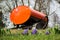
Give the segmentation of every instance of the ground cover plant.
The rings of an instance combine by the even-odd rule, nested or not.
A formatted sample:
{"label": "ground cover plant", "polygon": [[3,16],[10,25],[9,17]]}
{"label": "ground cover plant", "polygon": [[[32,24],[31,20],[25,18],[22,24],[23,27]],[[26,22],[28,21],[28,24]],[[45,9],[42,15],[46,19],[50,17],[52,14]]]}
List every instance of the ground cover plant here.
{"label": "ground cover plant", "polygon": [[28,35],[24,35],[22,34],[23,30],[11,29],[0,29],[0,40],[60,40],[60,30],[58,28],[54,27],[55,28],[48,28],[44,30],[37,30],[37,33],[35,34],[31,34],[32,30],[30,30],[28,31]]}

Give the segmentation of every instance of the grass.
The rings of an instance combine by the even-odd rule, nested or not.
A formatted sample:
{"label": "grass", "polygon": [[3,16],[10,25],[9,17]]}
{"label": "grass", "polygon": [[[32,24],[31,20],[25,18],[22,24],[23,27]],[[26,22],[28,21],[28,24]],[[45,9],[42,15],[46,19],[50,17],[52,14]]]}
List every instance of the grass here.
{"label": "grass", "polygon": [[[60,34],[56,34],[58,33],[55,34],[55,31],[54,28],[49,28],[51,29],[42,30],[38,30],[38,33],[34,35],[31,34],[31,30],[29,30],[29,34],[27,35],[23,35],[20,33],[24,31],[22,30],[18,30],[16,29],[8,31],[5,30],[6,34],[4,34],[0,36],[0,40],[60,40]],[[50,31],[50,34],[48,35],[45,34],[46,30]]]}
{"label": "grass", "polygon": [[9,35],[5,35],[0,38],[0,40],[55,40],[54,37],[54,35],[46,35],[42,34],[32,35],[23,35],[15,34],[17,35],[13,34],[14,35],[11,34]]}

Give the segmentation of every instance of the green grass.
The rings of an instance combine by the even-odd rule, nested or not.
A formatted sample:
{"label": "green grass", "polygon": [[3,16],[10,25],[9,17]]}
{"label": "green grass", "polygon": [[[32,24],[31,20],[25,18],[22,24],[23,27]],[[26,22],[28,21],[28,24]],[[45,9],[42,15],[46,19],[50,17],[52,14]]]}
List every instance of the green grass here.
{"label": "green grass", "polygon": [[0,36],[0,40],[55,40],[54,37],[56,36],[52,35],[46,35],[42,34],[32,35],[18,35],[20,34],[16,35],[18,34],[14,35],[16,34],[12,35],[11,34],[9,35],[5,35],[1,37]]}
{"label": "green grass", "polygon": [[[20,33],[24,30],[19,30],[13,29],[15,30],[9,30],[11,31],[10,34],[8,30],[7,33],[5,29],[6,34],[4,34],[0,36],[0,40],[60,40],[60,34],[55,34],[55,31],[53,27],[52,29],[40,30],[38,30],[38,33],[34,35],[31,34],[31,30],[29,30],[29,34],[27,35],[23,35]],[[48,30],[50,31],[50,34],[48,35],[45,34],[45,31]],[[13,32],[14,31],[16,32]]]}

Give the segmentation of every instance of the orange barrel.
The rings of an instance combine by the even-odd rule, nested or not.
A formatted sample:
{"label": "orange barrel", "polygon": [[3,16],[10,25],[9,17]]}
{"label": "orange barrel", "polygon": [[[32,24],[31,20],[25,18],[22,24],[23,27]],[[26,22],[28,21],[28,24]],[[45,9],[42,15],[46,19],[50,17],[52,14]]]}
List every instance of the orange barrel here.
{"label": "orange barrel", "polygon": [[47,15],[42,12],[37,11],[33,9],[29,9],[31,10],[31,16],[35,17],[36,18],[41,19],[45,21],[48,21],[47,17],[45,16]]}
{"label": "orange barrel", "polygon": [[10,15],[10,20],[15,24],[22,24],[26,22],[30,17],[31,16],[31,12],[29,8],[30,7],[24,6],[19,6],[14,9],[12,11]]}
{"label": "orange barrel", "polygon": [[33,9],[28,8],[30,7],[24,6],[19,6],[14,9],[12,11],[10,15],[10,20],[15,24],[22,24],[26,22],[30,17],[31,16],[35,17],[39,19],[41,19],[45,21],[47,21],[46,15],[44,13],[37,11]]}

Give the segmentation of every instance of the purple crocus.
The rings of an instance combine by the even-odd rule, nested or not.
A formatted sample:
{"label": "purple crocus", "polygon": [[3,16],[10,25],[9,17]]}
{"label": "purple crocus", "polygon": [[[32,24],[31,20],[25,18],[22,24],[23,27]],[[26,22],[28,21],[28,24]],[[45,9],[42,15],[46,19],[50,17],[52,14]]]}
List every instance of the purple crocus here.
{"label": "purple crocus", "polygon": [[26,34],[27,36],[28,32],[28,29],[23,29],[25,30],[21,33],[24,35]]}
{"label": "purple crocus", "polygon": [[37,29],[33,29],[32,32],[32,34],[36,34],[37,33]]}
{"label": "purple crocus", "polygon": [[48,31],[46,31],[45,34],[48,35],[51,33]]}

